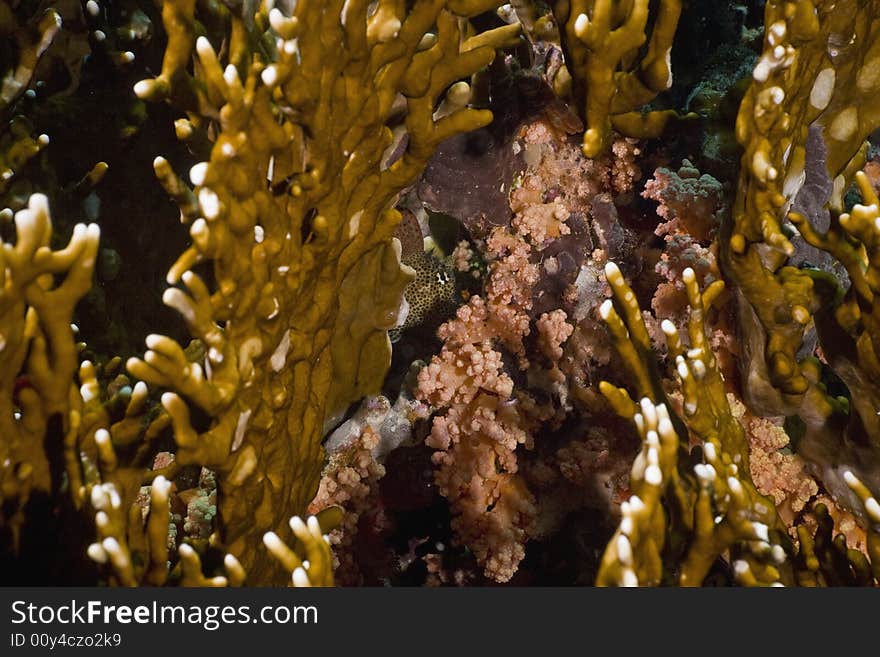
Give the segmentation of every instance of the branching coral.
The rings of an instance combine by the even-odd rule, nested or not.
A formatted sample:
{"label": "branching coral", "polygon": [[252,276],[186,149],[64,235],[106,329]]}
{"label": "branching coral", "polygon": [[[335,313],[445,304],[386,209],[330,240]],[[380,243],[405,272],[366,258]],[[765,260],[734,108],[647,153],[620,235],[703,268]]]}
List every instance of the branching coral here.
{"label": "branching coral", "polygon": [[[32,494],[52,497],[58,494],[64,464],[57,462],[63,450],[77,435],[77,422],[71,412],[72,400],[78,396],[72,381],[78,362],[71,321],[75,305],[90,287],[100,232],[97,225],[77,225],[67,246],[58,250],[51,249],[52,226],[47,197],[33,194],[27,208],[15,213],[16,238],[14,243],[3,242],[0,252],[0,422],[0,496],[4,510],[0,518],[0,525],[11,531],[15,545],[21,525],[26,521],[24,510]],[[66,449],[68,463],[76,460],[75,450]],[[44,443],[47,439],[55,444],[48,449]]]}
{"label": "branching coral", "polygon": [[[856,175],[866,203],[844,213],[844,194],[863,160],[862,142],[878,125],[876,107],[878,22],[876,3],[798,2],[767,2],[765,46],[737,119],[737,137],[745,149],[731,226],[725,232],[722,255],[739,293],[741,330],[745,337],[744,359],[746,400],[756,412],[772,415],[801,415],[807,433],[797,449],[812,463],[825,487],[854,510],[860,507],[841,474],[852,469],[870,488],[878,487],[878,398],[874,382],[872,307],[870,285],[873,236],[871,201],[875,198],[864,177]],[[823,359],[849,388],[847,401],[826,393],[821,364],[803,346],[806,333],[816,330]],[[830,254],[850,273],[849,289],[844,293],[830,268],[818,268]],[[817,267],[797,267],[806,261]]]}
{"label": "branching coral", "polygon": [[[671,413],[668,402],[657,403],[645,395],[637,406],[626,391],[603,381],[600,389],[621,416],[631,415],[644,444],[633,465],[630,484],[633,496],[621,506],[622,520],[604,554],[597,584],[626,585],[673,583],[686,586],[699,586],[717,558],[730,558],[736,580],[745,586],[770,585],[870,584],[877,578],[880,534],[876,530],[880,509],[866,486],[849,470],[842,476],[869,518],[868,557],[848,547],[842,535],[831,541],[833,525],[824,506],[818,506],[819,529],[813,538],[803,526],[798,529],[799,546],[795,547],[787,538],[773,502],[759,494],[751,480],[745,433],[733,414],[705,332],[704,314],[723,285],[718,281],[699,294],[693,270],[685,273],[691,310],[688,350],[682,346],[677,328],[664,322],[670,353],[674,358],[683,396],[684,423]],[[659,394],[646,385],[651,374],[631,356],[647,348],[646,333],[638,305],[616,266],[611,264],[606,272],[624,317],[619,316],[609,300],[602,312],[636,382],[636,388]],[[699,440],[701,463],[690,465],[687,450],[694,439]]]}
{"label": "branching coral", "polygon": [[[179,541],[172,511],[173,503],[180,500],[173,483],[165,475],[179,474],[175,462],[162,466],[157,459],[151,472],[139,466],[138,454],[148,453],[153,440],[171,419],[162,413],[152,421],[135,420],[145,405],[146,387],[140,382],[132,394],[123,420],[90,432],[80,427],[80,436],[91,436],[97,453],[92,461],[82,454],[77,464],[83,469],[80,490],[94,519],[96,540],[88,546],[87,556],[102,568],[110,582],[124,586],[162,586],[173,584],[184,586],[239,586],[251,580],[240,562],[230,553],[223,554],[220,574],[206,573],[205,555],[218,548],[215,532],[205,541],[198,535]],[[263,545],[289,576],[288,584],[295,586],[326,586],[332,584],[333,576],[328,536],[322,533],[321,526],[331,528],[339,522],[338,508],[331,508],[304,521],[296,515],[289,520],[292,537],[289,545],[274,532],[267,532],[262,536]],[[89,363],[79,377],[85,381],[83,399],[94,399],[96,380]],[[126,437],[138,445],[138,453],[123,466],[116,450],[126,448]],[[82,414],[100,424],[108,418],[106,412]],[[90,405],[103,409],[106,404]]]}
{"label": "branching coral", "polygon": [[[36,194],[0,236],[0,561],[5,568],[61,534],[82,548],[56,567],[118,585],[330,584],[367,582],[594,581],[600,584],[698,585],[723,572],[742,585],[876,584],[880,570],[880,388],[880,277],[880,197],[862,172],[864,137],[876,127],[877,3],[767,0],[765,46],[742,105],[736,132],[745,152],[734,204],[724,183],[679,160],[692,135],[656,147],[613,135],[655,135],[668,115],[654,99],[671,85],[669,54],[682,5],[676,0],[516,2],[499,13],[512,24],[478,33],[496,20],[497,0],[317,0],[208,3],[166,0],[158,4],[168,41],[160,72],[133,87],[140,100],[168,102],[182,146],[153,167],[193,241],[168,270],[163,301],[181,316],[193,339],[149,334],[143,358],[94,358],[102,349],[76,342],[73,316],[100,258],[97,227],[77,226],[66,248],[54,243],[46,198]],[[126,12],[121,33],[110,5],[75,5],[81,44],[69,52],[51,12],[27,25],[0,0],[0,47],[0,114],[30,110],[37,62],[47,51],[55,89],[78,87],[84,51],[116,69],[135,62],[122,43],[150,35],[150,17]],[[15,118],[0,143],[0,190],[45,143],[27,119]],[[454,250],[457,275],[425,252],[427,230]],[[463,299],[466,303],[436,333],[443,347],[431,358],[432,328]],[[584,142],[572,139],[578,119],[559,97],[584,109]],[[195,159],[186,182],[173,170],[186,152]],[[389,330],[403,328],[391,375]],[[644,164],[656,172],[643,190],[634,188]],[[85,188],[108,168],[101,162],[78,186]],[[449,216],[426,220],[422,203]],[[628,387],[596,381],[621,376]],[[657,219],[642,198],[658,202]]]}
{"label": "branching coral", "polygon": [[[232,554],[227,553],[223,558],[223,575],[206,576],[200,554],[186,542],[177,547],[175,568],[169,569],[170,492],[173,485],[161,474],[150,483],[148,503],[144,510],[136,506],[126,508],[113,484],[101,484],[92,488],[91,504],[94,509],[98,540],[89,546],[88,554],[96,562],[106,565],[116,583],[125,586],[151,585],[160,586],[173,582],[183,586],[218,587],[243,585],[247,577],[246,571]],[[306,521],[295,515],[288,522],[293,535],[293,548],[285,542],[274,532],[267,532],[262,540],[269,553],[289,576],[289,584],[296,587],[309,586],[326,586],[334,583],[328,536],[322,534],[319,519],[310,515]]]}
{"label": "branching coral", "polygon": [[472,549],[488,576],[499,581],[510,580],[524,554],[524,545],[536,512],[533,497],[518,473],[516,450],[519,445],[531,446],[530,422],[513,392],[513,381],[503,372],[502,355],[493,349],[490,313],[481,298],[473,297],[469,304],[460,308],[455,319],[443,325],[439,331],[445,347],[419,374],[418,396],[439,409],[448,408],[445,415],[435,417],[427,444],[436,450],[433,459],[438,466],[436,481],[442,494],[449,499],[456,515],[452,525],[460,541]]}
{"label": "branching coral", "polygon": [[555,72],[553,84],[556,91],[562,98],[571,95],[578,106],[583,106],[586,129],[583,138],[583,152],[588,157],[600,156],[611,144],[612,126],[627,136],[645,138],[658,135],[672,113],[665,111],[640,112],[641,108],[671,86],[670,51],[681,11],[680,0],[663,0],[658,3],[648,36],[649,0],[629,0],[622,2],[607,0],[575,0],[553,3],[553,16],[539,16],[532,2],[511,2],[531,38],[560,42],[566,58],[566,73]]}
{"label": "branching coral", "polygon": [[[642,316],[633,294],[615,265],[609,263],[605,271],[624,316],[619,315],[609,300],[603,307],[603,316],[642,398],[637,406],[626,391],[603,381],[600,389],[620,415],[632,417],[643,441],[642,450],[634,463],[630,482],[632,497],[620,507],[623,518],[604,555],[597,583],[624,585],[672,583],[687,586],[699,586],[718,557],[730,549],[738,580],[744,583],[778,583],[785,574],[778,569],[786,557],[776,535],[782,527],[773,504],[758,494],[748,474],[748,454],[744,431],[731,414],[722,380],[709,345],[703,316],[724,285],[719,281],[700,293],[692,269],[684,273],[691,308],[689,349],[682,345],[677,328],[667,321],[663,326],[683,393],[684,423],[673,415],[661,387],[642,360],[650,346]],[[690,469],[685,455],[692,435],[701,442],[703,462]]]}
{"label": "branching coral", "polygon": [[[262,3],[254,16],[229,14],[226,48],[215,48],[206,36],[196,39],[193,1],[167,0],[162,11],[169,41],[160,77],[138,83],[135,90],[142,98],[168,98],[189,111],[190,118],[213,121],[217,135],[209,161],[195,165],[189,175],[196,188],[190,192],[161,157],[156,162],[157,174],[180,205],[182,219],[189,224],[193,244],[168,271],[169,285],[164,301],[182,314],[194,336],[207,346],[205,365],[187,362],[181,347],[168,337],[150,336],[146,357],[129,361],[129,372],[151,384],[172,389],[161,399],[173,422],[180,464],[199,463],[217,471],[219,512],[230,551],[239,556],[250,577],[266,583],[279,579],[278,570],[255,556],[263,533],[282,527],[291,513],[302,512],[315,494],[324,458],[320,442],[325,423],[333,423],[350,402],[378,389],[391,358],[387,330],[395,325],[402,292],[412,274],[401,268],[399,247],[390,238],[401,215],[392,207],[398,193],[415,179],[440,140],[489,123],[491,113],[458,105],[442,117],[434,118],[434,107],[450,86],[491,63],[497,47],[516,37],[517,28],[509,26],[467,37],[460,20],[498,5],[487,0],[424,1],[407,10],[400,2],[298,2],[291,16]],[[212,290],[195,268],[210,261],[216,286]],[[209,426],[195,428],[190,404],[211,418]],[[195,41],[196,80],[185,70]],[[468,85],[456,85],[457,99]]]}
{"label": "branching coral", "polygon": [[[566,511],[548,508],[566,495],[573,501],[565,509],[579,506],[587,495],[574,493],[556,474],[556,459],[549,468],[539,463],[543,457],[530,454],[536,433],[561,423],[570,404],[568,376],[560,367],[565,359],[565,345],[577,330],[562,306],[567,282],[573,281],[592,249],[588,217],[596,198],[616,185],[628,186],[637,172],[628,159],[616,170],[630,175],[613,176],[615,169],[607,160],[589,160],[544,120],[526,124],[520,131],[529,167],[511,193],[509,202],[514,214],[509,226],[498,226],[477,243],[489,267],[480,296],[474,296],[437,332],[444,346],[420,372],[417,397],[431,404],[436,412],[427,445],[435,449],[436,482],[453,509],[452,527],[458,542],[468,546],[489,578],[506,582],[514,575],[525,552],[525,542],[540,535],[564,517]],[[606,466],[588,463],[589,455],[582,462],[585,481]],[[546,492],[547,510],[540,508],[529,478]],[[577,455],[557,459],[566,463],[577,460]],[[528,477],[521,469],[528,462]],[[623,141],[627,152],[633,146]]]}
{"label": "branching coral", "polygon": [[[784,395],[803,395],[810,385],[797,364],[796,355],[804,328],[818,306],[810,276],[784,264],[796,250],[783,230],[784,220],[808,178],[831,181],[830,189],[808,209],[815,223],[826,202],[839,210],[845,190],[856,168],[852,164],[865,138],[877,125],[874,108],[876,49],[878,24],[874,4],[803,2],[771,2],[767,3],[765,48],[737,118],[737,137],[745,148],[731,234],[729,238],[731,272],[754,309],[767,336],[765,348],[769,379]],[[818,136],[823,148],[811,136],[811,130]]]}

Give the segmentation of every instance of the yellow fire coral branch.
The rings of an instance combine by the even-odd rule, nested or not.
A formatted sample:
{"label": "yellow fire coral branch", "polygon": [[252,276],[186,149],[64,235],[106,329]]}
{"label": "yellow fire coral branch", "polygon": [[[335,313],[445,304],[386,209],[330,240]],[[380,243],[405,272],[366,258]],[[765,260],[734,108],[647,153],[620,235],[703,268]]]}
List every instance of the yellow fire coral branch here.
{"label": "yellow fire coral branch", "polygon": [[[127,504],[113,483],[96,484],[90,488],[90,505],[94,512],[97,540],[87,548],[88,556],[95,562],[106,567],[115,583],[129,587],[142,585],[161,586],[173,581],[183,586],[213,587],[240,586],[247,581],[247,572],[233,554],[226,553],[223,562],[223,575],[205,576],[200,555],[189,543],[183,543],[177,548],[174,569],[169,568],[170,558],[169,543],[171,482],[160,474],[150,482],[146,519],[142,521],[142,510],[139,504]],[[298,587],[333,585],[332,558],[326,533],[336,519],[332,512],[322,514],[322,519],[310,515],[305,522],[298,516],[292,517],[289,522],[295,542],[293,550],[274,532],[264,533],[263,542],[269,553],[290,576],[290,585]],[[109,432],[100,429],[95,438],[103,444],[108,456],[111,452]]]}
{"label": "yellow fire coral branch", "polygon": [[[704,313],[724,287],[719,280],[700,293],[693,270],[687,268],[683,275],[691,309],[689,325],[690,348],[684,348],[675,325],[665,320],[662,326],[683,394],[684,425],[670,411],[658,378],[651,382],[644,361],[628,357],[626,352],[648,344],[646,327],[634,295],[614,263],[606,265],[606,277],[623,312],[622,318],[607,301],[600,311],[631,374],[636,374],[637,388],[649,390],[637,405],[625,390],[603,381],[599,388],[620,415],[633,418],[643,446],[633,465],[630,480],[631,498],[621,505],[622,519],[602,558],[597,585],[658,585],[662,583],[699,587],[715,561],[729,550],[737,579],[744,584],[773,584],[792,579],[784,567],[787,556],[774,531],[782,528],[772,503],[757,492],[748,474],[748,456],[744,432],[730,411],[723,382],[705,332]],[[686,464],[689,435],[701,439],[703,462],[690,469]],[[663,563],[672,554],[673,563]]]}
{"label": "yellow fire coral branch", "polygon": [[880,288],[880,230],[877,223],[880,218],[880,200],[864,172],[858,172],[855,177],[864,203],[856,203],[849,213],[831,213],[835,220],[825,232],[818,231],[807,218],[796,212],[789,213],[789,218],[809,244],[826,251],[838,259],[847,270],[851,285],[841,301],[827,304],[816,313],[816,321],[826,360],[838,373],[851,390],[850,404],[856,412],[869,445],[880,451],[880,420],[876,413],[880,395],[877,383],[880,378],[880,305],[876,301]]}
{"label": "yellow fire coral branch", "polygon": [[[584,103],[587,128],[583,138],[583,152],[588,157],[595,157],[604,152],[609,144],[612,126],[631,137],[658,137],[666,122],[675,113],[656,111],[642,113],[637,111],[671,86],[670,52],[681,11],[681,2],[677,0],[663,0],[658,4],[649,39],[646,33],[649,15],[649,0],[567,0],[555,4],[554,13],[562,29],[562,40],[574,85],[575,99]],[[648,44],[645,54],[639,60],[639,52],[647,40]]]}
{"label": "yellow fire coral branch", "polygon": [[[880,484],[874,473],[880,463],[880,421],[875,412],[880,403],[878,347],[880,332],[873,297],[876,241],[874,193],[857,172],[865,158],[865,138],[880,126],[877,67],[880,62],[880,5],[875,1],[861,3],[818,0],[774,0],[766,4],[764,48],[737,116],[737,137],[744,149],[732,224],[727,227],[721,256],[737,289],[741,332],[744,337],[744,394],[752,409],[767,415],[800,415],[806,428],[797,450],[820,471],[824,486],[860,516],[859,503],[843,480],[841,472],[847,467],[874,489]],[[852,285],[844,294],[834,276],[811,268],[790,266],[798,244],[805,243],[826,251],[846,268]],[[835,398],[825,392],[819,362],[800,353],[806,330],[815,328],[824,360],[849,389],[845,399]],[[855,176],[866,201],[845,214],[843,197]]]}
{"label": "yellow fire coral branch", "polygon": [[[752,83],[742,102],[736,124],[737,138],[744,148],[732,230],[729,235],[728,269],[756,314],[766,338],[764,347],[770,383],[785,397],[774,410],[782,413],[781,405],[795,406],[812,385],[796,359],[804,330],[819,305],[808,274],[783,265],[795,249],[783,228],[786,215],[805,181],[808,166],[825,166],[832,185],[829,206],[841,212],[843,195],[861,159],[860,149],[866,137],[880,125],[877,102],[880,25],[877,2],[839,3],[820,0],[772,0],[765,8],[765,48],[754,70]],[[827,153],[824,164],[807,160],[822,157],[806,147],[811,130],[820,136]]]}
{"label": "yellow fire coral branch", "polygon": [[[631,497],[621,505],[622,519],[603,555],[597,579],[597,585],[648,586],[667,584],[699,587],[718,558],[729,560],[736,582],[744,586],[874,585],[880,576],[880,503],[853,470],[843,470],[843,479],[867,525],[867,554],[848,548],[843,536],[832,537],[835,526],[823,504],[815,509],[818,527],[814,535],[799,526],[797,547],[789,540],[772,500],[759,494],[751,480],[744,430],[733,415],[705,332],[704,313],[724,287],[719,280],[700,293],[692,270],[686,269],[683,275],[691,309],[688,329],[690,345],[686,350],[675,326],[669,320],[661,323],[682,392],[685,430],[662,393],[654,399],[644,395],[637,405],[626,390],[603,381],[599,388],[617,412],[632,419],[643,444],[630,473]],[[618,268],[610,262],[605,272],[623,317],[607,302],[601,312],[629,369],[642,368],[638,381],[649,375],[642,362],[626,357],[627,344],[634,350],[645,330],[642,315]],[[701,451],[688,453],[688,444],[698,438]],[[691,466],[694,456],[703,462]]]}
{"label": "yellow fire coral branch", "polygon": [[[396,325],[402,294],[412,274],[400,265],[400,244],[391,239],[400,214],[392,208],[398,193],[415,179],[439,142],[454,134],[488,124],[492,114],[458,104],[442,117],[433,110],[453,83],[459,96],[463,82],[493,60],[495,48],[514,39],[517,28],[505,27],[468,38],[461,21],[500,3],[483,0],[420,0],[408,11],[402,2],[300,0],[290,16],[264,2],[253,17],[229,15],[229,49],[216,50],[206,37],[196,38],[196,102],[184,104],[192,117],[214,122],[217,136],[209,161],[194,165],[189,176],[195,188],[190,192],[159,158],[156,171],[180,206],[194,243],[168,271],[169,285],[163,300],[181,313],[192,333],[208,349],[204,363],[190,363],[179,344],[163,336],[149,336],[145,358],[129,360],[128,371],[150,384],[171,389],[161,398],[174,426],[180,463],[199,463],[218,471],[219,516],[230,551],[239,558],[252,583],[282,582],[279,566],[257,556],[266,531],[280,532],[291,515],[302,513],[315,493],[323,462],[321,436],[351,401],[378,390],[391,358],[387,330]],[[139,96],[174,98],[174,79],[186,81],[185,67],[193,45],[193,4],[171,0],[162,9],[170,41],[160,77],[136,84]],[[213,290],[193,269],[202,262],[213,264]],[[209,417],[207,424],[195,425],[193,406]],[[274,49],[247,49],[256,40],[274,44]],[[254,39],[246,35],[253,23]]]}
{"label": "yellow fire coral branch", "polygon": [[312,515],[305,521],[298,516],[293,516],[288,523],[295,537],[302,546],[303,559],[273,532],[267,532],[262,540],[271,554],[291,576],[292,585],[296,587],[331,586],[333,582],[332,556],[329,547],[329,537],[323,532],[319,519]]}
{"label": "yellow fire coral branch", "polygon": [[[46,196],[35,194],[30,197],[28,207],[15,213],[16,243],[0,243],[0,398],[0,499],[7,508],[24,505],[33,490],[50,495],[56,492],[44,442],[50,417],[59,417],[64,432],[70,429],[71,382],[78,363],[71,322],[74,307],[91,285],[100,232],[97,225],[77,225],[67,246],[59,250],[51,249],[52,224]],[[9,521],[14,535],[23,518],[14,513]],[[7,520],[6,514],[0,514],[0,524]]]}

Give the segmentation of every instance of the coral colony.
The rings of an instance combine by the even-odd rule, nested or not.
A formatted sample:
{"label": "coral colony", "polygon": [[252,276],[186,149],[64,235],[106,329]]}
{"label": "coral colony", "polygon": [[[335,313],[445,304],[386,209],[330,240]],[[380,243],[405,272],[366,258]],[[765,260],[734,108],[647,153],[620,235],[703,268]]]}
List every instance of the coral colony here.
{"label": "coral colony", "polygon": [[87,2],[0,0],[0,581],[7,584],[164,585],[381,585],[819,586],[880,585],[880,303],[880,148],[871,140],[880,126],[880,0],[568,0],[556,2],[477,0],[91,0]]}

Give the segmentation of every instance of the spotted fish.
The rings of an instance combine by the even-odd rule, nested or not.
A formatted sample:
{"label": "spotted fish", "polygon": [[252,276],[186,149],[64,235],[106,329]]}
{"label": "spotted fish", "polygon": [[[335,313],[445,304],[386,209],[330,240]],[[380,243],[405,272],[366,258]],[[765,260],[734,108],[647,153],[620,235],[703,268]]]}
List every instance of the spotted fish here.
{"label": "spotted fish", "polygon": [[438,323],[446,319],[457,306],[458,298],[454,270],[434,255],[433,241],[430,237],[424,238],[417,218],[410,210],[403,210],[403,218],[394,235],[401,241],[401,262],[415,270],[415,277],[405,289],[404,296],[409,307],[409,311],[403,325],[388,332],[392,342],[398,341],[403,331],[413,327],[428,323]]}

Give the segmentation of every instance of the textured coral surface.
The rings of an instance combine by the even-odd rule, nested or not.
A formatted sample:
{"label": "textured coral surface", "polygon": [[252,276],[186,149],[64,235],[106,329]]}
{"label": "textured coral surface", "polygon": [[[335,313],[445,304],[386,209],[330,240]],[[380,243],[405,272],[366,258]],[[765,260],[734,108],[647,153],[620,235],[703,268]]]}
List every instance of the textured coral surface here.
{"label": "textured coral surface", "polygon": [[880,217],[880,2],[874,0],[658,1],[337,0],[0,2],[0,583],[113,585],[474,586],[478,585],[771,586],[880,586]]}

